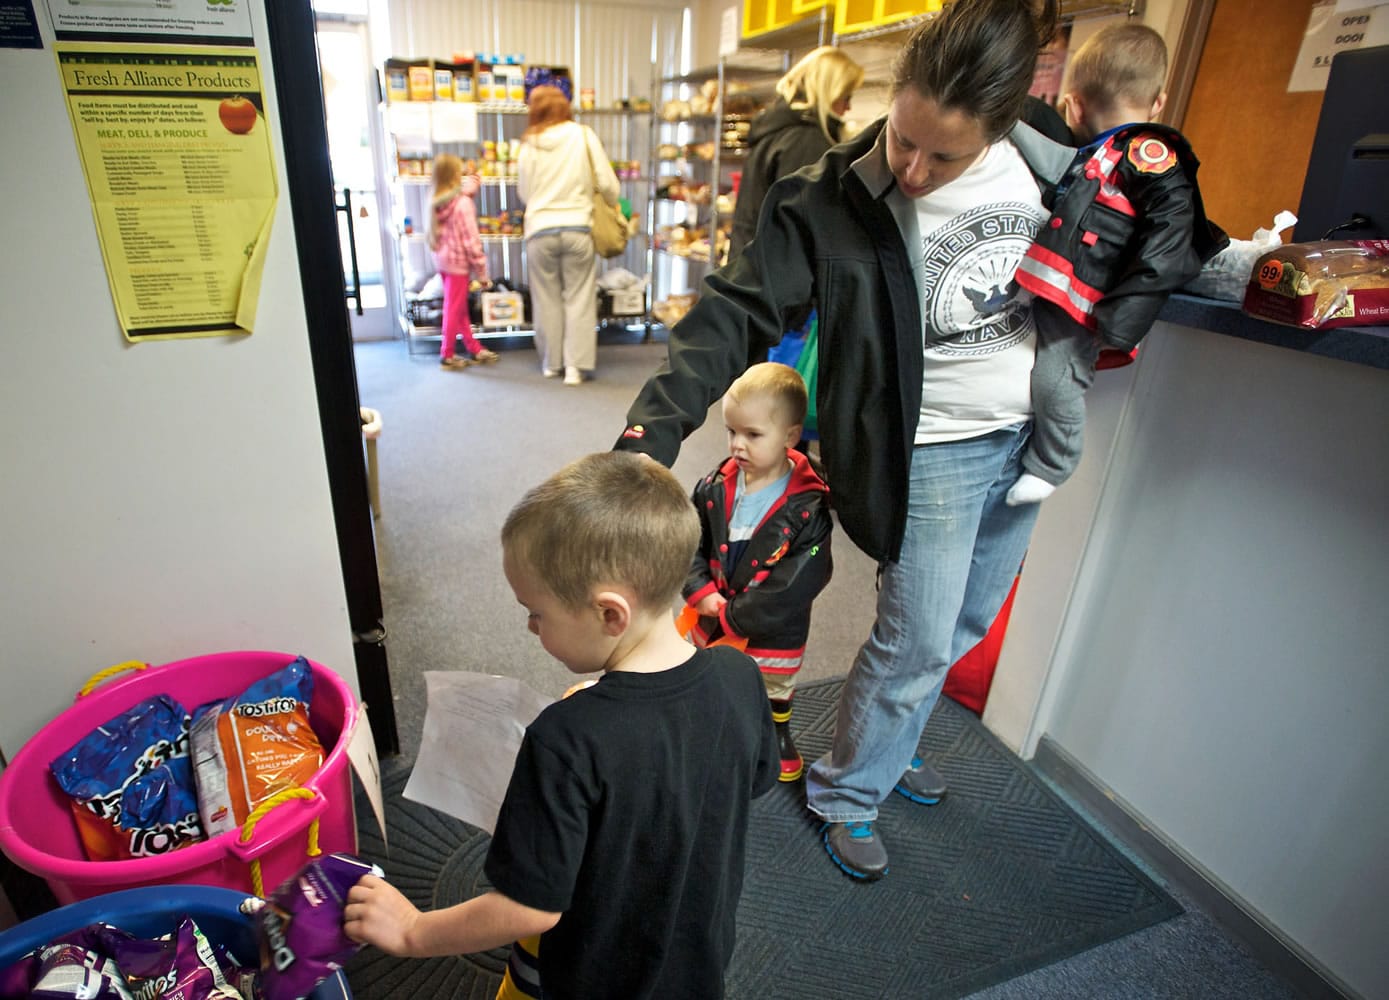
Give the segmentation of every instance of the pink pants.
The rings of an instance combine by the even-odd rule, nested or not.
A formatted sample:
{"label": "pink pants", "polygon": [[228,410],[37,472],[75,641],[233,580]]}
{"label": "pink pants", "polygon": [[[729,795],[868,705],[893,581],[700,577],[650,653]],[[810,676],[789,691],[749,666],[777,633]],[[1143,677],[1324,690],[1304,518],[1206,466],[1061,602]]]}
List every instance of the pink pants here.
{"label": "pink pants", "polygon": [[445,273],[442,276],[444,290],[443,307],[443,332],[441,348],[441,359],[453,358],[455,354],[455,338],[461,336],[465,351],[474,356],[483,347],[473,335],[469,311],[468,297],[470,280],[470,275]]}

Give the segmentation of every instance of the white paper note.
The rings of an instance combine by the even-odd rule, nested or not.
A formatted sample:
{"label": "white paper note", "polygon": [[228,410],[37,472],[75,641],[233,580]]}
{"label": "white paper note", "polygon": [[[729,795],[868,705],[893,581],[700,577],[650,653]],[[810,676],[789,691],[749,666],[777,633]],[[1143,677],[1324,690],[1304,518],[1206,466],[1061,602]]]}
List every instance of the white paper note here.
{"label": "white paper note", "polygon": [[492,833],[526,727],[551,701],[513,678],[466,672],[426,672],[427,706],[419,753],[403,794],[405,798],[430,807]]}
{"label": "white paper note", "polygon": [[357,723],[347,748],[347,755],[366,792],[377,820],[383,843],[390,852],[387,840],[383,795],[380,777],[380,768],[366,706],[363,702],[358,714]]}

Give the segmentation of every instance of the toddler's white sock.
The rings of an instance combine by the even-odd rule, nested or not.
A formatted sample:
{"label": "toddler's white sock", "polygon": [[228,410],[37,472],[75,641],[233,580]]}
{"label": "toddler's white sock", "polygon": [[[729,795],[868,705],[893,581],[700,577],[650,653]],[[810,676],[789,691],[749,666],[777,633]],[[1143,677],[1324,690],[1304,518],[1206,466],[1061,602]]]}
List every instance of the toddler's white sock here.
{"label": "toddler's white sock", "polygon": [[1005,500],[1008,505],[1015,506],[1031,503],[1038,503],[1044,500],[1052,494],[1056,487],[1039,478],[1028,473],[1024,473],[1010,489],[1007,494]]}

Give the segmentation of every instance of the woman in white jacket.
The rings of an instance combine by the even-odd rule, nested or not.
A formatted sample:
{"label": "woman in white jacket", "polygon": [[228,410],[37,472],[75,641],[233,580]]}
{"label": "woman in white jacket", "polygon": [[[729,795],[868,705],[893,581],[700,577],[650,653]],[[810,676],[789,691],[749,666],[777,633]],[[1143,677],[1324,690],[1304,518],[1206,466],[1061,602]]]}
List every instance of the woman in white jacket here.
{"label": "woman in white jacket", "polygon": [[518,194],[525,205],[524,234],[537,343],[545,377],[564,375],[565,385],[578,385],[596,366],[596,289],[597,263],[591,234],[594,190],[598,191],[609,204],[617,204],[620,187],[602,145],[591,129],[573,121],[569,100],[556,87],[534,87],[528,99],[529,118],[521,146],[518,170]]}

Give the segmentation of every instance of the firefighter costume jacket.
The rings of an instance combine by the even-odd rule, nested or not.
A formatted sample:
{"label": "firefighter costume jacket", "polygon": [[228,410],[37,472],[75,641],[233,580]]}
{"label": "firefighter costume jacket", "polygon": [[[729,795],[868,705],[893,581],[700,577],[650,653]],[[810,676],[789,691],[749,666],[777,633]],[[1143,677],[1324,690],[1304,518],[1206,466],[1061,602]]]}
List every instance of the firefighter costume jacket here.
{"label": "firefighter costume jacket", "polygon": [[728,601],[718,616],[700,616],[691,636],[701,646],[724,636],[747,639],[746,651],[765,673],[793,674],[800,668],[811,621],[811,605],[833,574],[830,546],[832,527],[828,488],[802,453],[787,449],[794,468],[785,492],[772,506],[748,542],[737,566],[725,567],[720,556],[728,552],[728,527],[736,496],[738,467],[731,458],[698,482],[692,494],[702,525],[701,542],[682,593],[691,608],[710,593],[721,593]]}
{"label": "firefighter costume jacket", "polygon": [[1207,219],[1195,177],[1199,162],[1179,131],[1156,123],[1123,126],[1098,142],[1081,150],[1056,191],[1050,221],[1042,228],[1016,273],[1021,286],[1054,303],[1085,328],[1099,334],[1105,346],[1127,352],[1133,349],[1152,326],[1169,295],[1195,277],[1203,263],[1229,243],[1225,233]]}

